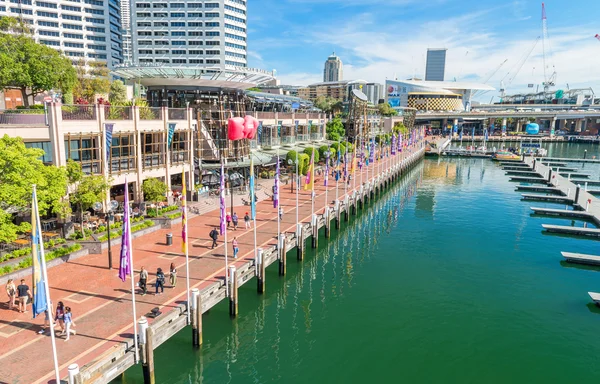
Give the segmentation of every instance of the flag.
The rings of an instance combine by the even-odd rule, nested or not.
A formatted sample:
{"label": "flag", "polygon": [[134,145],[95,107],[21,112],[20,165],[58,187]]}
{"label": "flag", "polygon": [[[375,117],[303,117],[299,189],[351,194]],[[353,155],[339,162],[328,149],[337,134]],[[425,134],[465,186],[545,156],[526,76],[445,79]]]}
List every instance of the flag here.
{"label": "flag", "polygon": [[464,128],[462,129],[461,130],[459,134],[459,140],[461,140],[462,142]]}
{"label": "flag", "polygon": [[187,223],[186,194],[186,190],[185,173],[182,169],[182,208],[181,206],[182,214],[182,253],[187,254]]}
{"label": "flag", "polygon": [[335,173],[335,178],[336,182],[339,180],[340,176],[340,172],[341,152],[339,143],[338,142],[338,147],[336,164]]}
{"label": "flag", "polygon": [[169,123],[168,126],[168,143],[167,148],[171,149],[172,140],[174,135],[174,131],[176,126],[176,123]]}
{"label": "flag", "polygon": [[38,210],[36,190],[34,189],[32,193],[32,201],[31,222],[32,226],[31,237],[32,263],[32,272],[33,316],[34,318],[48,309],[48,299],[47,301],[45,286],[46,282],[44,277],[46,274],[42,273],[43,263],[42,258],[45,258]]}
{"label": "flag", "polygon": [[110,158],[110,151],[111,149],[113,132],[114,124],[110,123],[105,123],[105,130],[106,150],[106,160],[108,161]]}
{"label": "flag", "polygon": [[304,188],[306,190],[314,190],[314,148],[311,154],[311,158],[308,171],[306,176]]}
{"label": "flag", "polygon": [[475,129],[473,126],[472,131],[472,137],[474,140],[475,136]]}
{"label": "flag", "polygon": [[298,135],[298,130],[299,124],[299,120],[295,120],[295,136],[297,139]]}
{"label": "flag", "polygon": [[352,158],[351,165],[350,173],[353,174],[355,173],[357,165],[356,163],[357,161],[356,151],[354,151],[353,154]]}
{"label": "flag", "polygon": [[391,155],[396,155],[396,137],[393,133],[392,135],[391,144]]}
{"label": "flag", "polygon": [[259,121],[259,123],[257,129],[258,142],[261,142],[262,133],[263,129],[263,125],[262,121]]}
{"label": "flag", "polygon": [[400,132],[399,137],[398,144],[398,148],[399,152],[402,152],[402,135]]}
{"label": "flag", "polygon": [[251,216],[252,220],[255,220],[256,212],[255,190],[254,182],[254,176],[253,159],[251,154],[250,170],[249,185],[250,190],[251,212]]}
{"label": "flag", "polygon": [[484,140],[487,141],[488,139],[488,129],[485,129],[484,132]]}
{"label": "flag", "polygon": [[221,161],[220,196],[220,234],[223,235],[226,229],[226,218],[225,195],[225,174],[224,163]]}
{"label": "flag", "polygon": [[278,121],[277,124],[277,137],[280,138],[281,136],[281,129],[283,121]]}
{"label": "flag", "polygon": [[131,227],[130,223],[129,202],[128,183],[126,178],[125,182],[124,201],[123,223],[122,228],[122,238],[120,256],[119,276],[123,282],[126,281],[127,275],[131,274],[132,267],[131,252],[130,235]]}
{"label": "flag", "polygon": [[346,179],[348,174],[347,161],[347,148],[344,153],[344,178]]}
{"label": "flag", "polygon": [[279,198],[280,180],[280,167],[279,156],[278,158],[276,168],[275,178],[274,187],[273,206],[274,208],[278,208]]}
{"label": "flag", "polygon": [[[369,154],[369,160],[372,164],[374,162],[375,158],[375,144],[374,139],[371,139]],[[368,166],[368,163],[367,164]]]}
{"label": "flag", "polygon": [[[327,154],[325,158],[325,169],[324,182],[324,186],[327,187],[328,185],[329,164],[329,154]],[[327,149],[327,153],[329,153],[329,149]]]}

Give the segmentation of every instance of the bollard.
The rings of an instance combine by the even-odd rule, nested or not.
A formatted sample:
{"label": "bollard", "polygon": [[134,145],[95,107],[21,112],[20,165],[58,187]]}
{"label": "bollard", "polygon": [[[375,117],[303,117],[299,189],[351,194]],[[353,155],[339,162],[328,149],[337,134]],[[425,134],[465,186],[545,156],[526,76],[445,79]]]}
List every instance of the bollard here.
{"label": "bollard", "polygon": [[80,373],[78,364],[74,363],[68,366],[68,370],[69,384],[83,384],[82,379]]}
{"label": "bollard", "polygon": [[348,195],[346,195],[345,200],[345,212],[344,210],[345,217],[345,221],[349,221],[349,216],[350,214],[349,209],[350,211],[349,200]]}
{"label": "bollard", "polygon": [[166,245],[168,246],[172,245],[173,240],[172,235],[172,233],[168,233],[167,235],[166,233]]}
{"label": "bollard", "polygon": [[281,234],[280,240],[281,250],[279,262],[279,275],[281,276],[285,276],[286,274],[287,254],[286,249],[287,237],[283,234]]}
{"label": "bollard", "polygon": [[317,249],[318,245],[318,218],[316,214],[313,214],[311,222],[312,228],[311,226],[312,232],[312,247]]}
{"label": "bollard", "polygon": [[588,212],[589,206],[591,202],[591,199],[587,199],[589,200],[586,200],[586,206],[585,211]]}
{"label": "bollard", "polygon": [[550,185],[551,184],[552,174],[552,169],[549,169],[548,173],[548,177],[547,181]]}
{"label": "bollard", "polygon": [[257,267],[258,272],[257,279],[257,292],[260,293],[264,293],[266,288],[265,283],[265,275],[264,270],[265,272],[264,264],[265,266],[264,259],[264,251],[262,248],[258,248],[260,249],[257,249],[257,263],[258,269]]}
{"label": "bollard", "polygon": [[574,204],[578,204],[578,201],[580,193],[580,187],[579,183],[576,187],[574,202]]}
{"label": "bollard", "polygon": [[229,302],[230,316],[235,318],[238,314],[238,277],[236,272],[236,268],[233,264],[229,268],[231,289],[230,292],[230,304]]}
{"label": "bollard", "polygon": [[586,159],[587,155],[587,150],[584,150],[584,154],[583,159]]}
{"label": "bollard", "polygon": [[301,261],[303,260],[304,252],[304,240],[302,230],[302,226],[301,224],[297,224],[297,233],[296,237],[297,245],[297,260]]}
{"label": "bollard", "polygon": [[198,327],[196,321],[197,316],[196,315],[196,311],[198,311],[197,303],[197,299],[199,295],[199,289],[194,287],[191,291],[190,313],[191,317],[192,325],[192,345],[195,347],[199,346],[198,337]]}

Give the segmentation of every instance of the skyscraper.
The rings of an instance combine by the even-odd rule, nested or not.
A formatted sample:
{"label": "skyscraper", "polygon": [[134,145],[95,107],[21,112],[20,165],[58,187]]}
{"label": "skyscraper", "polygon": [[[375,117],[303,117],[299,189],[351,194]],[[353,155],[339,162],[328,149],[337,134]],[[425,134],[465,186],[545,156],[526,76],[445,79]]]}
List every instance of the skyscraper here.
{"label": "skyscraper", "polygon": [[444,81],[445,70],[446,54],[447,49],[443,48],[437,49],[433,49],[429,48],[427,52],[426,70],[425,79],[427,81]]}
{"label": "skyscraper", "polygon": [[133,62],[133,58],[131,32],[131,7],[130,0],[120,0],[121,19],[122,29],[122,34],[123,44],[122,42],[124,62],[129,64]]}
{"label": "skyscraper", "polygon": [[343,80],[343,64],[340,58],[333,53],[331,56],[329,56],[325,63],[324,67],[324,71],[323,82],[332,82],[339,81]]}
{"label": "skyscraper", "polygon": [[154,64],[174,66],[202,67],[223,69],[235,67],[247,67],[246,0],[189,0],[169,1],[131,0],[131,23],[133,59],[134,64]]}
{"label": "skyscraper", "polygon": [[0,17],[7,16],[18,18],[28,25],[36,41],[61,51],[75,62],[81,60],[103,62],[111,69],[123,61],[122,51],[121,20],[119,2],[115,0],[87,0],[79,2],[61,0],[53,1],[12,0],[0,3]]}

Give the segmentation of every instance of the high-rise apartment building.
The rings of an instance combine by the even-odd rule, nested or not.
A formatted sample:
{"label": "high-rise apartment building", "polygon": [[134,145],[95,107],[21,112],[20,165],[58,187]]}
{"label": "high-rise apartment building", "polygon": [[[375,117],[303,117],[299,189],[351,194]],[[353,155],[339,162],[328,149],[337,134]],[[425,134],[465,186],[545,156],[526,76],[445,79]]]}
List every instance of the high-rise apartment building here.
{"label": "high-rise apartment building", "polygon": [[61,51],[75,62],[79,60],[105,62],[111,69],[123,62],[120,5],[119,0],[74,0],[70,1],[58,0],[36,1],[30,0],[0,0],[0,17],[7,16],[18,18],[28,25],[36,41]]}
{"label": "high-rise apartment building", "polygon": [[343,80],[343,64],[340,58],[337,55],[336,57],[335,52],[330,56],[329,56],[325,63],[324,67],[324,71],[323,82],[337,82]]}
{"label": "high-rise apartment building", "polygon": [[161,65],[216,68],[223,69],[235,67],[247,67],[247,59],[246,0],[183,0],[169,1],[131,0],[131,25],[133,57],[134,64],[145,65]]}
{"label": "high-rise apartment building", "polygon": [[427,54],[426,68],[425,81],[444,81],[445,70],[446,54],[447,49],[443,48],[439,49],[428,49]]}
{"label": "high-rise apartment building", "polygon": [[120,3],[121,19],[122,29],[123,51],[124,63],[131,64],[133,61],[132,43],[131,32],[131,7],[130,0],[121,0]]}

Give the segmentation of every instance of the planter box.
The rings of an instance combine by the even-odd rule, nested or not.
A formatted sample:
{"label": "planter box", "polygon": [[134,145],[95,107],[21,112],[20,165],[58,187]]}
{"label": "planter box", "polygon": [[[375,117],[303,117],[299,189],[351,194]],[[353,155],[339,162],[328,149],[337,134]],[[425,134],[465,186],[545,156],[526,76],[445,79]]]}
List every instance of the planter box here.
{"label": "planter box", "polygon": [[[80,243],[85,249],[89,250],[89,254],[100,254],[104,250],[108,248],[108,240],[102,242],[98,241],[81,241]],[[163,228],[158,224],[154,225],[155,226],[145,228],[141,230],[132,233],[132,239],[157,231]],[[121,235],[116,235],[115,237],[111,237],[111,246],[120,245],[121,243]]]}
{"label": "planter box", "polygon": [[[47,262],[47,269],[75,259],[88,255],[89,253],[88,249],[82,247],[82,249]],[[21,270],[15,271],[3,276],[0,276],[0,285],[6,283],[8,279],[12,279],[17,280],[32,274],[32,268],[26,268]],[[9,263],[18,264],[24,258],[29,256],[27,256],[20,258],[3,263],[2,265],[9,265]]]}
{"label": "planter box", "polygon": [[[159,224],[162,230],[163,229],[171,229],[174,224],[181,224],[183,218],[179,217],[174,219],[170,219],[165,217],[159,217],[159,218],[152,219]],[[188,214],[189,216],[189,211]]]}

